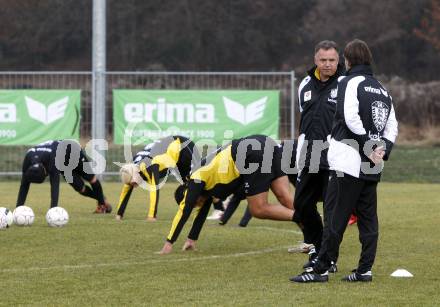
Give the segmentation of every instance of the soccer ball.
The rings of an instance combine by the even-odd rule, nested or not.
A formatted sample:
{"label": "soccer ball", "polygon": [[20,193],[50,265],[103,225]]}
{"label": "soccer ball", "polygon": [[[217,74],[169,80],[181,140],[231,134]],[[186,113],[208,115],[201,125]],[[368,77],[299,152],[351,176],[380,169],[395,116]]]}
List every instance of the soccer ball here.
{"label": "soccer ball", "polygon": [[19,226],[29,226],[33,224],[35,216],[33,211],[30,207],[26,206],[19,206],[14,210],[13,214],[13,218],[14,224],[15,224]]}
{"label": "soccer ball", "polygon": [[67,212],[64,208],[60,207],[53,207],[47,211],[46,218],[47,224],[51,227],[61,227],[67,224],[69,220],[69,216]]}
{"label": "soccer ball", "polygon": [[12,212],[8,209],[4,207],[0,207],[0,214],[3,213],[5,214],[7,223],[7,227],[10,227],[13,223],[13,216]]}

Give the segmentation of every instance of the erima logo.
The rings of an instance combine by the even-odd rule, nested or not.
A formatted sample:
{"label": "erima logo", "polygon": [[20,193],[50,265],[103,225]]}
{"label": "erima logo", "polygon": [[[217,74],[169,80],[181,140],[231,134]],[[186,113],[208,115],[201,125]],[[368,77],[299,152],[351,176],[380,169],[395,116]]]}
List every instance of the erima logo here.
{"label": "erima logo", "polygon": [[132,123],[146,122],[171,123],[213,123],[215,110],[212,104],[169,103],[166,103],[165,98],[159,98],[156,103],[127,103],[124,107],[124,117],[127,122]]}
{"label": "erima logo", "polygon": [[385,97],[388,97],[388,95],[387,91],[382,89],[381,87],[380,90]]}
{"label": "erima logo", "polygon": [[0,106],[0,123],[13,123],[17,121],[16,113],[16,108],[15,104],[9,103],[1,103]]}
{"label": "erima logo", "polygon": [[223,97],[223,100],[227,115],[231,119],[240,123],[243,125],[247,125],[262,118],[266,107],[267,97],[264,97],[258,100],[251,103],[245,107],[238,102],[232,100],[226,97]]}
{"label": "erima logo", "polygon": [[67,108],[68,102],[68,96],[64,97],[52,103],[47,106],[44,104],[25,95],[26,106],[30,117],[46,125],[48,125],[55,121],[60,119],[64,117]]}
{"label": "erima logo", "polygon": [[375,94],[379,94],[380,96],[381,92],[380,89],[371,87],[372,86],[366,86],[368,87],[364,87],[364,90],[367,92],[373,93]]}
{"label": "erima logo", "polygon": [[383,88],[374,88],[370,86],[366,86],[368,87],[364,87],[364,89],[367,93],[368,92],[380,95],[382,94],[386,97],[388,97],[388,95],[387,91],[382,89]]}

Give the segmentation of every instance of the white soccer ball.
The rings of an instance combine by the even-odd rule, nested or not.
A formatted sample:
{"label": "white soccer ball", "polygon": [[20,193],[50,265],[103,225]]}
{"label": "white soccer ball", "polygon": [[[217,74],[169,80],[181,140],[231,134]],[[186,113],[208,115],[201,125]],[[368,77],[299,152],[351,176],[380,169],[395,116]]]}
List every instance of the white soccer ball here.
{"label": "white soccer ball", "polygon": [[67,212],[64,208],[60,207],[53,207],[47,211],[46,218],[47,224],[51,227],[61,227],[67,224],[69,220],[69,216]]}
{"label": "white soccer ball", "polygon": [[6,229],[8,226],[7,221],[7,217],[5,213],[4,212],[0,212],[0,230]]}
{"label": "white soccer ball", "polygon": [[13,214],[13,218],[14,224],[15,224],[19,226],[29,226],[33,224],[35,216],[33,211],[30,207],[26,206],[19,206],[14,210]]}
{"label": "white soccer ball", "polygon": [[3,213],[5,214],[7,223],[7,227],[10,227],[13,223],[13,213],[9,209],[4,207],[0,207],[0,214]]}

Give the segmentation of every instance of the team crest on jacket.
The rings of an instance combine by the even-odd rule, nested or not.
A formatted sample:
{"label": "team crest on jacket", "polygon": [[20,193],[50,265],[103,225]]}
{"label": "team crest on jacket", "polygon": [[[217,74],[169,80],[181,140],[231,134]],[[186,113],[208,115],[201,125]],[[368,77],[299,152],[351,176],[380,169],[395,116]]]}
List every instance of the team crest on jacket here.
{"label": "team crest on jacket", "polygon": [[334,88],[336,89],[332,89],[330,93],[330,97],[333,99],[337,98],[337,96],[338,88]]}
{"label": "team crest on jacket", "polygon": [[384,128],[386,124],[388,117],[389,112],[389,108],[384,102],[378,101],[374,101],[372,104],[372,114],[373,122],[378,132],[382,131]]}
{"label": "team crest on jacket", "polygon": [[304,102],[311,100],[312,96],[311,98],[311,91],[308,91],[304,93]]}

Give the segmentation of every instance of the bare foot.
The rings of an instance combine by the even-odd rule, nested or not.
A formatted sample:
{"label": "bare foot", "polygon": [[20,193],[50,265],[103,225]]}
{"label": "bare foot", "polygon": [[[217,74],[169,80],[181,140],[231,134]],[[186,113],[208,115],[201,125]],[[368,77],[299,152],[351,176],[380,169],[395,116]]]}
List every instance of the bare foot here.
{"label": "bare foot", "polygon": [[182,248],[182,251],[196,250],[196,241],[189,239],[187,239],[184,244]]}
{"label": "bare foot", "polygon": [[166,242],[163,247],[161,251],[158,253],[161,255],[163,255],[171,253],[172,251],[173,246],[172,243],[168,242]]}

